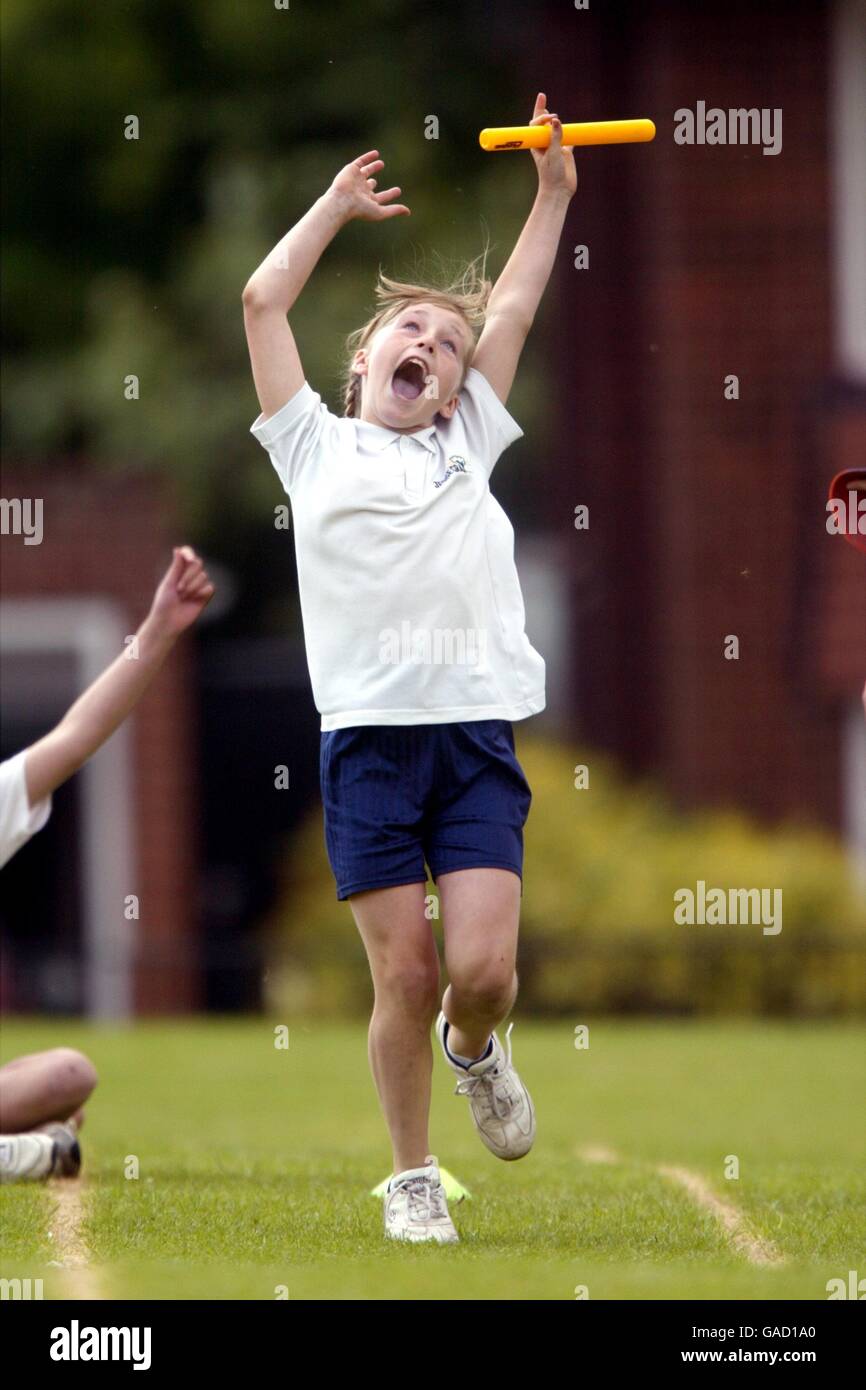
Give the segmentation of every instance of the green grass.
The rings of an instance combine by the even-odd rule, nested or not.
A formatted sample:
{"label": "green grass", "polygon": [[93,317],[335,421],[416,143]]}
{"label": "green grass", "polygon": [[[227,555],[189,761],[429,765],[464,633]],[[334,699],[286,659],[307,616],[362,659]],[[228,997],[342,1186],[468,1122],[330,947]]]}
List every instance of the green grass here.
{"label": "green grass", "polygon": [[[366,1026],[290,1024],[290,1047],[276,1051],[272,1020],[141,1023],[127,1029],[101,1029],[76,1022],[6,1021],[1,1059],[63,1043],[85,1050],[100,1074],[83,1129],[85,1237],[109,1297],[273,1299],[278,1286],[301,1299],[573,1299],[575,1285],[587,1285],[592,1299],[825,1299],[827,1280],[864,1267],[866,1030],[855,1025],[789,1025],[747,1021],[696,1023],[595,1021],[588,1051],[574,1049],[572,1023],[537,1025],[518,1017],[512,1037],[515,1061],[537,1104],[538,1136],[530,1156],[505,1164],[484,1149],[435,1042],[431,1150],[470,1189],[472,1200],[450,1207],[462,1240],[453,1247],[404,1247],[384,1240],[381,1202],[368,1193],[390,1170],[390,1148],[367,1063]],[[48,1263],[54,1188],[21,1185],[2,1190],[2,1276],[43,1277],[46,1297],[63,1296],[63,1272]],[[781,1268],[758,1268],[734,1250],[714,1217],[655,1169],[663,1163],[697,1172],[786,1258]],[[585,1145],[603,1145],[618,1155],[613,1164],[587,1163],[580,1155]],[[739,1159],[739,1179],[725,1179],[726,1156]],[[139,1177],[124,1176],[137,1161]]]}

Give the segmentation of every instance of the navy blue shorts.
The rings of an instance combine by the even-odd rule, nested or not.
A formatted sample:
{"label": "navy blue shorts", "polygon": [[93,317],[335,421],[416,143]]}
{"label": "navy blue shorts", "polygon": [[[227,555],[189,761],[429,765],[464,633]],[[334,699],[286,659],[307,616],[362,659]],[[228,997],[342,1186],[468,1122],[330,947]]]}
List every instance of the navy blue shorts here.
{"label": "navy blue shorts", "polygon": [[338,900],[368,889],[427,881],[426,860],[434,882],[442,872],[475,867],[496,867],[511,870],[520,877],[522,895],[523,829],[530,808],[531,792],[515,753],[512,725],[508,720],[492,719],[457,723],[355,726],[321,733],[320,774],[327,852],[336,881]]}

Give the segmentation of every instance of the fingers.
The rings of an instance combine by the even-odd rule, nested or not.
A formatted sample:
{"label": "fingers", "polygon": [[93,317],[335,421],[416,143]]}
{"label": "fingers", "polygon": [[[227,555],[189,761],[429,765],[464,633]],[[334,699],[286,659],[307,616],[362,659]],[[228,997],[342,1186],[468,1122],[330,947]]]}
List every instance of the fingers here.
{"label": "fingers", "polygon": [[377,179],[371,176],[374,170],[378,171],[384,167],[384,162],[380,159],[364,167],[361,172],[367,176],[366,181],[368,188],[371,192],[377,185]]}
{"label": "fingers", "polygon": [[410,209],[404,205],[400,204],[392,204],[389,206],[385,206],[385,201],[398,195],[402,190],[397,186],[373,195],[373,201],[379,205],[383,216],[391,216],[405,214],[410,214]]}
{"label": "fingers", "polygon": [[199,600],[206,596],[209,598],[215,592],[214,587],[204,570],[203,562],[189,545],[174,549],[175,565],[179,562],[183,567],[176,581],[176,591],[179,598]]}
{"label": "fingers", "polygon": [[186,592],[185,597],[186,601],[202,602],[210,599],[213,595],[215,591],[213,583],[209,580],[205,574],[202,574],[194,585]]}
{"label": "fingers", "polygon": [[563,151],[562,140],[562,126],[557,113],[549,113],[545,111],[532,119],[529,125],[550,125],[551,133],[548,149],[553,148]]}
{"label": "fingers", "polygon": [[179,597],[186,602],[199,602],[212,597],[215,591],[214,586],[205,573],[201,573],[196,580],[186,585],[182,593],[179,590]]}
{"label": "fingers", "polygon": [[385,217],[401,215],[411,215],[411,211],[406,205],[389,203],[402,192],[401,188],[396,186],[376,192],[378,180],[371,175],[384,168],[384,160],[378,157],[378,150],[372,150],[354,160],[352,166],[364,176],[366,185],[366,198],[359,194],[359,206],[358,215],[369,220],[380,220]]}
{"label": "fingers", "polygon": [[191,588],[195,585],[202,573],[203,569],[202,561],[198,559],[190,563],[178,582],[177,587],[178,597],[185,598],[189,596]]}
{"label": "fingers", "polygon": [[183,572],[187,562],[183,552],[183,548],[177,547],[173,547],[173,557],[165,578],[169,583],[176,583]]}

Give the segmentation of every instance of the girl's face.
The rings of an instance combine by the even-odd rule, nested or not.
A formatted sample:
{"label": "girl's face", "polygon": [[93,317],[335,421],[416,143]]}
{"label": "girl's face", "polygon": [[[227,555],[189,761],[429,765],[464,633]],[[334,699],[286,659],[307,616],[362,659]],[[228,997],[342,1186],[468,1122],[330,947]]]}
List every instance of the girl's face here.
{"label": "girl's face", "polygon": [[430,425],[438,414],[449,419],[458,405],[458,391],[466,358],[472,348],[472,336],[468,325],[452,310],[430,303],[419,303],[406,308],[374,334],[367,347],[356,352],[352,368],[363,377],[361,419],[395,430],[409,432]]}

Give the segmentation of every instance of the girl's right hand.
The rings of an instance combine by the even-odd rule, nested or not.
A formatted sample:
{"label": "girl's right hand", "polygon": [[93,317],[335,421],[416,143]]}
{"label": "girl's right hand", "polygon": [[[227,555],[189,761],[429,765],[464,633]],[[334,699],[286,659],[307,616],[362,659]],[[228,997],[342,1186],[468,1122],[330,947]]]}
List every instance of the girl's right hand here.
{"label": "girl's right hand", "polygon": [[363,220],[378,221],[398,215],[411,213],[405,205],[388,202],[402,191],[397,186],[380,192],[374,192],[377,180],[371,175],[384,167],[384,161],[378,157],[378,150],[372,150],[349,163],[336,176],[329,189],[347,219],[358,218]]}
{"label": "girl's right hand", "polygon": [[149,616],[158,631],[175,638],[194,621],[213,596],[215,588],[203,566],[203,562],[189,545],[173,548],[173,559],[154,596]]}

